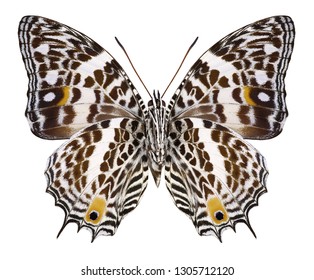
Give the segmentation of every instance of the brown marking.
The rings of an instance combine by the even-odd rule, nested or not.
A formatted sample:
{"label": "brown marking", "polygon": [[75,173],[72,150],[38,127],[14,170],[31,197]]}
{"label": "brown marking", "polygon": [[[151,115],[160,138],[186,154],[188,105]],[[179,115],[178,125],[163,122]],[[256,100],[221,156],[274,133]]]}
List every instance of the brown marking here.
{"label": "brown marking", "polygon": [[117,160],[117,165],[119,166],[123,165],[124,161],[120,159],[122,158],[118,157]]}
{"label": "brown marking", "polygon": [[242,124],[246,124],[246,125],[250,124],[250,117],[246,114],[248,114],[250,109],[249,106],[241,106],[238,113],[238,116]]}
{"label": "brown marking", "polygon": [[[224,54],[228,53],[229,49],[230,48],[226,47],[220,48],[221,46],[220,47],[220,43],[218,43],[217,48],[218,46],[220,49],[217,50],[217,52],[213,51],[216,55],[221,56],[226,55]],[[213,50],[216,48],[216,45],[215,45],[210,49]]]}
{"label": "brown marking", "polygon": [[83,141],[86,146],[91,144],[92,143],[91,134],[90,132],[85,132],[87,133],[82,133],[80,136],[80,137]]}
{"label": "brown marking", "polygon": [[98,180],[99,186],[102,186],[106,178],[107,177],[103,174],[99,174],[98,176]]}
{"label": "brown marking", "polygon": [[225,160],[224,163],[225,168],[228,173],[231,173],[231,162],[227,160]]}
{"label": "brown marking", "polygon": [[121,154],[120,157],[125,161],[127,161],[128,157],[128,154],[125,152]]}
{"label": "brown marking", "polygon": [[134,132],[138,129],[139,123],[138,121],[132,121],[131,124],[131,128],[132,132]]}
{"label": "brown marking", "polygon": [[[123,139],[124,141],[128,141],[130,139],[130,135],[126,130],[123,134]],[[139,137],[138,139],[140,139]]]}
{"label": "brown marking", "polygon": [[205,168],[204,168],[206,172],[210,172],[213,171],[213,165],[209,162],[207,161],[205,165]]}
{"label": "brown marking", "polygon": [[83,186],[83,188],[86,186],[87,182],[87,177],[86,176],[82,176],[80,180],[81,186]]}
{"label": "brown marking", "polygon": [[200,167],[203,168],[205,164],[205,159],[204,159],[202,151],[197,149],[197,151],[199,162]]}
{"label": "brown marking", "polygon": [[187,130],[185,133],[184,131],[183,137],[185,141],[190,141],[190,139],[191,137],[189,132]]}
{"label": "brown marking", "polygon": [[242,65],[241,62],[237,61],[235,62],[232,63],[232,64],[237,70],[241,70],[242,69]]}
{"label": "brown marking", "polygon": [[239,166],[237,164],[233,163],[232,166],[232,175],[236,180],[239,179],[240,175],[241,175]]}
{"label": "brown marking", "polygon": [[109,170],[109,166],[107,162],[103,162],[100,167],[100,170],[103,172],[105,172]]}
{"label": "brown marking", "polygon": [[235,73],[232,75],[232,79],[233,81],[236,85],[240,85],[240,82],[239,77],[237,73]]}
{"label": "brown marking", "polygon": [[82,164],[82,172],[85,173],[88,169],[89,165],[89,161],[87,160],[85,160]]}
{"label": "brown marking", "polygon": [[35,51],[34,54],[34,59],[39,63],[44,63],[44,60],[45,56],[41,53],[37,51]]}
{"label": "brown marking", "polygon": [[198,143],[198,148],[202,150],[202,148],[203,150],[205,146],[204,143]]}
{"label": "brown marking", "polygon": [[105,129],[109,127],[110,125],[110,120],[105,120],[100,123],[102,128]]}
{"label": "brown marking", "polygon": [[55,175],[57,178],[61,176],[61,172],[62,172],[60,168],[55,174]]}
{"label": "brown marking", "polygon": [[75,161],[80,162],[83,160],[84,160],[84,156],[83,156],[85,152],[85,149],[84,148],[80,148],[77,152],[75,157]]}
{"label": "brown marking", "polygon": [[73,61],[71,65],[71,69],[74,70],[76,70],[81,64],[81,63],[77,61]]}
{"label": "brown marking", "polygon": [[238,157],[235,151],[233,150],[235,149],[228,148],[229,156],[229,160],[233,162],[236,162],[238,159]]}
{"label": "brown marking", "polygon": [[226,122],[226,117],[224,113],[224,109],[223,105],[219,104],[217,104],[215,110],[216,115],[220,116],[219,117],[219,121],[222,123]]}
{"label": "brown marking", "polygon": [[198,87],[194,87],[195,93],[195,98],[198,100],[200,100],[204,95],[203,91]]}
{"label": "brown marking", "polygon": [[199,80],[205,87],[210,88],[210,86],[207,76],[208,69],[206,72],[207,73],[202,75],[200,74],[201,75],[196,75],[196,78],[200,79]]}
{"label": "brown marking", "polygon": [[177,102],[176,105],[181,108],[186,108],[185,103],[184,104],[182,96],[179,96],[178,100],[177,98]]}
{"label": "brown marking", "polygon": [[257,188],[259,185],[260,184],[258,180],[254,180],[253,185],[254,188]]}
{"label": "brown marking", "polygon": [[88,146],[86,150],[85,155],[86,158],[90,157],[93,153],[95,149],[95,146],[93,145],[89,146]]}
{"label": "brown marking", "polygon": [[236,55],[234,53],[230,53],[228,54],[227,54],[223,56],[222,55],[222,59],[226,60],[227,61],[234,61],[236,59]]}
{"label": "brown marking", "polygon": [[79,100],[81,97],[81,93],[80,89],[74,87],[72,90],[73,96],[71,100],[71,102],[72,104],[78,101],[79,101]]}
{"label": "brown marking", "polygon": [[55,180],[54,185],[56,188],[60,188],[61,184],[59,180]]}
{"label": "brown marking", "polygon": [[275,47],[279,49],[280,47],[281,49],[282,44],[281,39],[277,37],[273,38],[272,37],[272,42]]}
{"label": "brown marking", "polygon": [[37,37],[33,38],[33,39],[31,43],[32,47],[35,49],[40,46],[42,42],[41,37]]}
{"label": "brown marking", "polygon": [[79,53],[77,56],[77,59],[83,62],[85,62],[91,59],[91,56],[88,55],[83,53]]}
{"label": "brown marking", "polygon": [[85,85],[84,83],[83,87],[91,88],[95,83],[95,80],[90,76],[89,75],[86,79],[85,77]]}
{"label": "brown marking", "polygon": [[192,165],[195,166],[196,164],[196,158],[194,157],[188,162]]}
{"label": "brown marking", "polygon": [[104,75],[102,70],[96,70],[94,71],[94,75],[96,82],[100,85],[102,85],[104,81]]}
{"label": "brown marking", "polygon": [[253,195],[254,191],[254,187],[250,187],[249,189],[248,187],[248,193],[251,195]]}
{"label": "brown marking", "polygon": [[188,102],[187,102],[189,107],[193,106],[194,105],[194,101],[191,99],[189,99]]}
{"label": "brown marking", "polygon": [[140,144],[140,142],[136,139],[135,138],[132,142],[132,144],[136,147],[138,147]]}
{"label": "brown marking", "polygon": [[179,151],[181,155],[185,155],[186,151],[185,149],[185,145],[183,144],[181,144],[179,148]]}
{"label": "brown marking", "polygon": [[221,135],[219,130],[214,130],[213,132],[212,130],[211,136],[213,141],[219,143],[220,141],[220,135]]}
{"label": "brown marking", "polygon": [[228,153],[226,147],[221,145],[220,144],[218,148],[220,152],[220,154],[224,157],[228,157]]}
{"label": "brown marking", "polygon": [[63,123],[67,125],[70,124],[72,124],[76,115],[76,114],[73,107],[71,106],[65,106],[63,107],[65,115],[63,118]]}
{"label": "brown marking", "polygon": [[[84,50],[87,54],[94,57],[95,56],[99,54],[99,52],[98,52],[92,48],[86,47],[85,46]],[[99,51],[101,51],[100,49]]]}
{"label": "brown marking", "polygon": [[220,86],[224,88],[229,87],[230,87],[228,78],[224,76],[220,78],[218,83],[219,83]]}
{"label": "brown marking", "polygon": [[227,146],[229,146],[230,141],[232,140],[233,136],[231,133],[227,132],[225,133],[223,133],[222,139],[222,143]]}
{"label": "brown marking", "polygon": [[232,92],[232,96],[234,99],[236,101],[241,104],[242,102],[243,104],[241,97],[241,89],[239,88],[235,88]]}
{"label": "brown marking", "polygon": [[137,103],[136,102],[135,97],[132,95],[130,99],[130,102],[128,104],[128,108],[130,108],[130,109],[135,107]]}
{"label": "brown marking", "polygon": [[93,140],[96,144],[98,142],[102,139],[102,135],[101,131],[97,130],[96,130],[92,132],[93,136]]}
{"label": "brown marking", "polygon": [[80,178],[81,174],[80,165],[75,165],[73,169],[73,176],[75,180],[78,180]]}
{"label": "brown marking", "polygon": [[134,153],[134,149],[132,145],[128,145],[128,154],[131,155]]}
{"label": "brown marking", "polygon": [[218,78],[220,73],[219,71],[214,69],[215,70],[211,70],[210,73],[210,78],[209,76],[210,80],[210,84],[213,85],[218,81]]}
{"label": "brown marking", "polygon": [[199,140],[199,135],[198,134],[199,130],[198,129],[194,129],[193,132],[193,137],[192,135],[193,142],[198,142]]}
{"label": "brown marking", "polygon": [[268,63],[266,66],[266,70],[271,72],[275,72],[275,69],[273,64],[272,63]]}
{"label": "brown marking", "polygon": [[217,188],[216,189],[219,195],[220,193],[221,195],[222,185],[220,181],[219,180],[217,183]]}
{"label": "brown marking", "polygon": [[103,159],[105,161],[106,161],[110,158],[111,154],[111,153],[112,152],[108,151],[104,154]]}
{"label": "brown marking", "polygon": [[205,160],[210,161],[210,157],[209,154],[205,151],[203,151],[203,156]]}
{"label": "brown marking", "polygon": [[213,123],[211,121],[203,120],[204,127],[207,128],[211,128]]}
{"label": "brown marking", "polygon": [[238,182],[239,181],[233,180],[233,184],[232,189],[233,192],[236,192],[239,186],[240,186]]}
{"label": "brown marking", "polygon": [[58,190],[58,191],[61,197],[62,195],[63,197],[64,192],[65,194],[65,189],[62,187],[61,186]]}
{"label": "brown marking", "polygon": [[185,156],[186,160],[188,160],[189,161],[193,156],[191,153],[187,152]]}

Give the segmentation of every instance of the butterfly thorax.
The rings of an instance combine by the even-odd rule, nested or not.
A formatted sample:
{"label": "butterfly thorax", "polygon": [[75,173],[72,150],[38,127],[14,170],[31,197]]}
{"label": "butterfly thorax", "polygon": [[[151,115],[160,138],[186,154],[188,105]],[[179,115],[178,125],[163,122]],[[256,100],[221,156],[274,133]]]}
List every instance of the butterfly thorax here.
{"label": "butterfly thorax", "polygon": [[147,144],[149,157],[150,167],[152,173],[154,177],[156,184],[159,185],[160,177],[165,158],[165,148],[166,144],[165,129],[165,119],[166,113],[165,102],[161,99],[159,91],[154,91],[152,100],[149,101],[148,105],[148,109],[149,113],[146,125]]}

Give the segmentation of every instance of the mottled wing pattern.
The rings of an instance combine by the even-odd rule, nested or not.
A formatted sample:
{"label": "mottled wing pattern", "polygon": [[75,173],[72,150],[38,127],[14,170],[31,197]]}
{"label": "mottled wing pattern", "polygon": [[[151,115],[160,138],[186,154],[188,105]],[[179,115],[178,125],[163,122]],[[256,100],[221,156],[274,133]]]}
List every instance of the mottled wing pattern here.
{"label": "mottled wing pattern", "polygon": [[68,26],[46,18],[35,16],[24,16],[21,21],[19,27],[19,39],[21,52],[29,78],[28,99],[26,114],[34,134],[45,139],[55,139],[68,138],[80,129],[98,121],[119,117],[143,117],[142,101],[130,81],[121,67],[111,55],[89,37]]}
{"label": "mottled wing pattern", "polygon": [[242,138],[266,139],[276,136],[282,129],[287,114],[285,95],[284,79],[292,51],[294,36],[294,26],[290,17],[277,15],[246,26],[225,37],[206,52],[193,66],[184,79],[170,103],[167,110],[168,131],[168,150],[166,160],[166,183],[177,207],[191,218],[200,235],[215,235],[221,240],[221,232],[228,227],[235,229],[235,223],[245,222],[254,234],[248,219],[248,211],[258,203],[258,199],[266,190],[267,169],[263,156]]}
{"label": "mottled wing pattern", "polygon": [[207,51],[202,56],[193,66],[188,73],[175,94],[169,107],[171,118],[197,117],[210,120],[227,126],[241,134],[244,138],[259,139],[266,139],[274,137],[281,132],[287,115],[287,110],[285,102],[285,90],[284,79],[293,48],[295,30],[291,18],[287,16],[274,16],[248,25],[226,36]]}
{"label": "mottled wing pattern", "polygon": [[119,225],[122,218],[136,207],[147,185],[148,175],[148,168],[146,152],[144,148],[144,127],[140,122],[126,118],[117,118],[110,120],[102,121],[78,132],[55,152],[49,159],[46,174],[48,185],[47,191],[55,197],[56,205],[60,206],[65,212],[65,221],[60,233],[69,222],[77,222],[79,229],[85,227],[91,230],[93,239],[99,235],[113,235]]}
{"label": "mottled wing pattern", "polygon": [[250,226],[248,216],[249,209],[257,205],[258,197],[266,191],[265,183],[268,173],[263,156],[249,144],[244,141],[242,137],[230,129],[213,122],[196,118],[179,119],[171,124],[169,140],[168,155],[166,159],[165,175],[167,187],[171,194],[177,207],[191,218],[200,235],[210,235],[215,234],[220,240],[222,230],[228,227],[234,228],[236,223],[243,222]]}
{"label": "mottled wing pattern", "polygon": [[294,27],[292,20],[286,16],[271,17],[246,26],[228,35],[211,48],[193,65],[173,97],[165,115],[165,108],[159,94],[153,94],[152,100],[147,111],[142,100],[122,68],[109,53],[87,36],[67,26],[46,18],[26,15],[21,21],[19,27],[20,48],[29,78],[28,99],[26,114],[32,130],[37,136],[48,139],[71,138],[49,158],[46,174],[48,181],[47,191],[54,196],[56,204],[65,211],[65,219],[60,233],[69,222],[75,222],[80,229],[85,227],[91,230],[93,240],[99,235],[113,235],[124,216],[136,207],[147,185],[148,171],[150,167],[157,185],[164,165],[167,186],[177,207],[189,216],[201,235],[215,235],[221,240],[221,232],[230,226],[233,230],[238,222],[245,222],[254,234],[248,219],[249,210],[258,203],[258,199],[266,190],[267,169],[263,156],[243,138],[268,139],[280,133],[287,115],[284,80],[293,47]]}

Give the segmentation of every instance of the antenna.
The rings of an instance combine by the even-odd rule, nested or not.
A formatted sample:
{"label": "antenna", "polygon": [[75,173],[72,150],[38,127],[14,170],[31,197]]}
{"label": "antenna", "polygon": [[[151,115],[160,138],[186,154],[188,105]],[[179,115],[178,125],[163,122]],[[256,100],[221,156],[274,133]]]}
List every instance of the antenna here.
{"label": "antenna", "polygon": [[196,38],[191,45],[187,51],[182,61],[174,75],[170,82],[166,88],[164,92],[161,97],[163,97],[171,84],[181,68],[188,54],[197,41],[198,39],[198,37],[196,37]]}
{"label": "antenna", "polygon": [[115,39],[116,40],[118,44],[122,49],[129,61],[134,71],[144,87],[151,98],[153,98],[143,81],[136,70],[128,54],[123,46],[117,38],[116,36]]}

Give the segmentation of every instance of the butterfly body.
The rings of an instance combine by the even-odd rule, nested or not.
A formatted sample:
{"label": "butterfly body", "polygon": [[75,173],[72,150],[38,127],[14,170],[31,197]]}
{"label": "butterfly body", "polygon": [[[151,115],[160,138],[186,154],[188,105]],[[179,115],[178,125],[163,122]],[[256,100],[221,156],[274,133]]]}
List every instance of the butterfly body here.
{"label": "butterfly body", "polygon": [[47,192],[54,196],[56,204],[65,211],[65,219],[60,233],[68,223],[75,222],[79,227],[91,230],[93,239],[100,235],[113,235],[124,216],[135,209],[147,186],[149,169],[152,174],[156,184],[159,185],[163,168],[166,185],[176,206],[190,218],[200,235],[216,235],[220,240],[222,231],[229,227],[235,229],[236,223],[243,222],[253,231],[249,223],[248,214],[251,208],[257,205],[259,197],[266,192],[266,180],[268,173],[264,157],[246,139],[269,139],[281,133],[287,114],[284,79],[293,48],[294,36],[294,24],[289,16],[277,16],[264,19],[241,28],[225,37],[204,53],[191,68],[166,107],[158,91],[154,91],[147,107],[120,64],[103,48],[86,35],[68,26],[46,18],[26,15],[21,21],[19,27],[19,38],[21,51],[29,79],[28,98],[26,113],[32,132],[43,139],[69,139],[50,156],[45,174],[48,182]]}
{"label": "butterfly body", "polygon": [[159,185],[161,173],[164,166],[167,144],[167,127],[165,102],[161,99],[159,91],[155,92],[154,90],[151,101],[149,101],[148,106],[148,110],[149,114],[146,120],[146,132],[148,152],[149,156],[150,168],[157,186]]}

